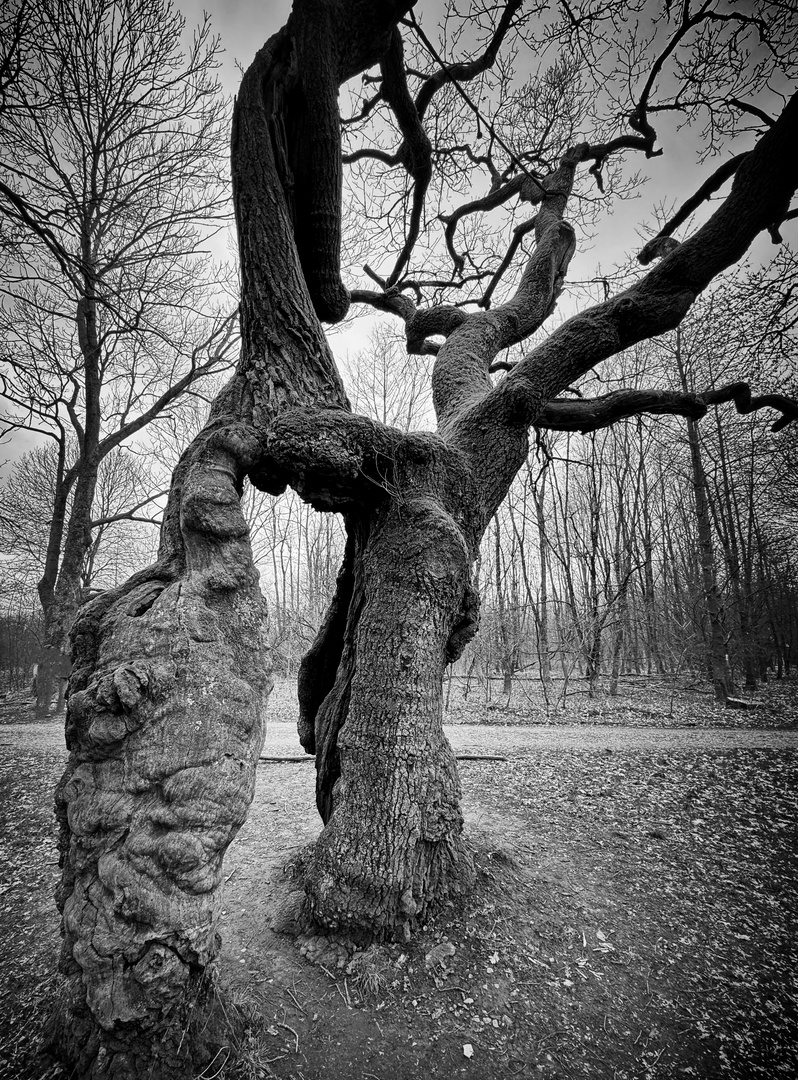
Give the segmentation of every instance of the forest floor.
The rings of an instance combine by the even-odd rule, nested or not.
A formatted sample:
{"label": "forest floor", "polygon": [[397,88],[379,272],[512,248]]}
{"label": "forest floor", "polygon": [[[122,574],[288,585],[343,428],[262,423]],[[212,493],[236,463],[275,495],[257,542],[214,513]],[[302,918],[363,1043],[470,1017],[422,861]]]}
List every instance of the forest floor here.
{"label": "forest floor", "polygon": [[[460,761],[466,820],[479,868],[477,885],[465,908],[445,910],[410,942],[357,950],[346,940],[282,937],[270,927],[292,887],[291,862],[318,833],[311,762],[262,762],[251,814],[227,857],[220,981],[248,1030],[226,1065],[224,1053],[201,1074],[207,1080],[236,1076],[288,1080],[393,1080],[528,1077],[601,1080],[785,1077],[798,1073],[798,994],[796,990],[798,679],[765,685],[751,710],[720,710],[707,695],[670,683],[626,684],[619,699],[570,699],[564,714],[515,698],[451,695],[448,734],[457,753],[500,755],[504,760]],[[51,792],[65,761],[61,717],[35,724],[28,703],[8,699],[0,711],[0,1078],[58,1080],[62,1072],[36,1056],[43,1020],[57,987],[58,921],[52,897],[57,875]],[[264,756],[299,754],[294,731],[295,703],[287,684],[275,691]]]}

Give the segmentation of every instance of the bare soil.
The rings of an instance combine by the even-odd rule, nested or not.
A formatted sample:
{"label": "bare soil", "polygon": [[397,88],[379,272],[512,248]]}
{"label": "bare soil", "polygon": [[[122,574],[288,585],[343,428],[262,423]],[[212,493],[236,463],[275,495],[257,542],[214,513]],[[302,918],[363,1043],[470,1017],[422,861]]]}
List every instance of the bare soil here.
{"label": "bare soil", "polygon": [[[466,817],[479,868],[477,887],[463,910],[446,909],[412,941],[360,948],[345,940],[275,933],[298,885],[292,868],[321,826],[314,809],[312,763],[262,762],[250,817],[227,857],[219,978],[247,1033],[205,1069],[203,1078],[277,1077],[281,1080],[546,1077],[609,1080],[776,1077],[798,1072],[798,1011],[796,1007],[796,851],[798,682],[766,686],[756,709],[724,714],[706,696],[682,689],[679,697],[627,692],[620,700],[589,701],[526,726],[479,698],[455,703],[449,735],[457,752],[500,754],[508,760],[461,761]],[[51,895],[57,878],[51,799],[65,757],[60,718],[33,724],[26,703],[0,705],[0,931],[0,1077],[56,1080],[63,1074],[36,1054],[44,1016],[57,985],[58,921]],[[264,756],[296,753],[293,697],[287,684],[276,691]]]}

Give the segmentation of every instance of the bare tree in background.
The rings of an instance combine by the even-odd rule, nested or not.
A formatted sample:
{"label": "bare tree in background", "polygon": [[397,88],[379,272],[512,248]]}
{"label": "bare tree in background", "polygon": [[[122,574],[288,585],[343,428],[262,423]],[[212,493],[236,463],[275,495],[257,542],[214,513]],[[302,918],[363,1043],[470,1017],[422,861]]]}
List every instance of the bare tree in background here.
{"label": "bare tree in background", "polygon": [[205,20],[185,55],[180,44],[185,20],[159,0],[26,0],[9,6],[7,17],[17,29],[0,108],[0,241],[5,257],[1,275],[0,387],[4,408],[0,432],[25,430],[55,446],[49,530],[38,586],[45,627],[45,649],[38,679],[38,709],[47,712],[53,692],[52,667],[58,666],[79,601],[81,572],[93,544],[91,518],[100,461],[174,406],[190,386],[230,363],[235,324],[232,299],[224,297],[229,271],[212,264],[207,243],[223,226],[228,209],[225,170],[230,111],[215,78],[219,45]]}
{"label": "bare tree in background", "polygon": [[[469,888],[473,878],[454,757],[441,729],[442,673],[475,632],[478,605],[470,574],[483,534],[527,456],[530,426],[590,431],[643,411],[702,417],[710,404],[734,399],[740,409],[776,406],[779,427],[796,413],[792,400],[751,397],[747,386],[704,392],[624,390],[593,400],[560,396],[596,364],[637,342],[675,327],[712,280],[740,258],[762,230],[778,231],[798,183],[798,100],[772,119],[745,96],[791,73],[792,16],[778,3],[730,16],[713,4],[656,7],[647,49],[633,47],[629,4],[477,6],[457,44],[465,59],[442,57],[403,2],[298,0],[287,25],[267,42],[243,77],[233,122],[232,167],[242,278],[242,355],[235,376],[212,407],[207,426],[185,451],[173,478],[157,562],[80,610],[73,633],[74,663],[67,722],[71,759],[59,788],[65,983],[53,1022],[53,1046],[83,1076],[191,1075],[201,1055],[209,1000],[202,974],[214,955],[223,856],[251,801],[270,683],[261,599],[240,499],[244,480],[275,494],[289,484],[314,507],[343,513],[349,535],[335,597],[300,674],[301,740],[317,758],[319,807],[325,823],[305,878],[309,916],[326,929],[379,936],[410,933],[433,907]],[[707,122],[703,146],[718,149],[743,119],[765,133],[734,163],[732,188],[707,221],[678,244],[667,225],[642,256],[663,258],[628,288],[562,323],[498,381],[490,373],[500,351],[529,338],[554,310],[577,240],[565,210],[579,203],[585,223],[619,183],[624,155],[656,156],[655,120],[667,108]],[[436,432],[404,432],[351,412],[320,322],[343,319],[351,302],[368,304],[404,319],[410,351],[435,356],[432,377]],[[366,99],[344,130],[356,143],[360,122],[391,123],[398,131],[395,150],[371,144],[347,149],[346,158],[387,169],[396,214],[378,225],[396,251],[386,267],[369,267],[373,289],[347,289],[341,279],[342,163],[338,87],[375,65]],[[508,78],[498,50],[515,44],[541,55],[562,46],[554,75],[493,100],[498,125],[467,117],[493,67]],[[495,257],[478,215],[511,203],[516,210],[505,257]],[[487,193],[474,200],[472,166],[488,175]],[[418,41],[407,71],[404,40]],[[762,64],[748,63],[767,37]]]}

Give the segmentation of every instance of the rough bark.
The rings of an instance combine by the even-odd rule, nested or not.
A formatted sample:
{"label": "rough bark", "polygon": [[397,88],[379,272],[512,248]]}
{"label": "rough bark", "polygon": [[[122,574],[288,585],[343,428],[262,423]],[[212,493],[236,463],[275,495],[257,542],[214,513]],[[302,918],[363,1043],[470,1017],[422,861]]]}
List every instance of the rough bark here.
{"label": "rough bark", "polygon": [[61,962],[64,983],[50,1029],[49,1046],[82,1077],[193,1076],[202,1051],[210,992],[203,973],[218,951],[218,908],[224,851],[243,821],[251,798],[264,729],[264,703],[270,687],[268,659],[263,640],[263,607],[240,506],[243,450],[232,419],[243,395],[240,383],[227,392],[204,434],[184,456],[174,478],[158,563],[82,608],[72,633],[73,663],[66,731],[70,760],[57,791],[62,877],[58,892],[64,938]]}
{"label": "rough bark", "polygon": [[83,609],[73,635],[75,658],[67,724],[71,760],[58,793],[62,830],[65,992],[54,1017],[52,1044],[79,1076],[191,1076],[203,1053],[198,1029],[187,1021],[208,1011],[203,976],[216,951],[217,892],[224,852],[247,812],[260,748],[269,676],[262,640],[263,609],[238,498],[243,477],[275,494],[289,483],[313,506],[346,512],[351,536],[334,606],[302,671],[302,739],[317,754],[319,803],[326,825],[308,867],[307,888],[312,914],[324,927],[381,936],[407,932],[437,904],[468,887],[474,870],[463,837],[456,765],[442,731],[442,674],[475,631],[478,605],[469,579],[481,537],[528,452],[528,427],[574,378],[620,348],[675,325],[710,278],[739,257],[795,185],[788,162],[794,106],[740,166],[730,198],[708,224],[624,295],[569,321],[494,387],[488,371],[498,352],[532,333],[555,305],[576,240],[563,216],[577,166],[607,155],[585,144],[569,150],[535,195],[535,247],[513,298],[495,309],[452,320],[432,377],[439,434],[403,434],[352,415],[318,318],[341,319],[350,300],[340,281],[340,134],[336,98],[340,83],[385,58],[406,1],[303,0],[245,73],[237,102],[232,143],[234,196],[242,273],[242,355],[237,374],[174,474],[158,564]]}
{"label": "rough bark", "polygon": [[[263,640],[264,610],[239,501],[244,476],[268,490],[281,490],[286,478],[264,448],[270,426],[281,411],[292,408],[347,407],[345,394],[316,314],[340,315],[341,288],[337,272],[340,191],[335,191],[338,115],[329,104],[331,80],[342,80],[375,60],[403,6],[353,4],[362,17],[359,37],[326,4],[300,4],[288,27],[264,46],[242,82],[233,135],[234,187],[242,270],[242,354],[237,375],[213,406],[209,423],[184,454],[173,478],[157,564],[83,608],[71,635],[75,660],[66,719],[70,761],[57,791],[62,871],[59,899],[62,917],[64,985],[49,1026],[48,1046],[77,1077],[194,1077],[214,1039],[213,996],[206,973],[218,950],[219,889],[224,852],[246,816],[262,741],[270,667]],[[311,204],[313,226],[297,243],[294,231],[297,195]],[[334,140],[320,138],[315,119],[334,127]],[[329,102],[314,120],[311,107],[319,94]],[[301,184],[293,185],[292,169],[300,170]]]}
{"label": "rough bark", "polygon": [[459,782],[454,757],[442,730],[442,689],[444,665],[451,656],[450,640],[467,592],[471,557],[459,527],[437,498],[420,493],[416,484],[415,493],[398,503],[391,502],[374,515],[362,561],[362,580],[356,587],[358,610],[353,642],[357,663],[349,676],[347,719],[336,735],[341,774],[334,789],[333,810],[315,850],[308,879],[308,893],[314,917],[328,928],[382,935],[406,932],[434,906],[470,885],[473,871],[463,840]]}

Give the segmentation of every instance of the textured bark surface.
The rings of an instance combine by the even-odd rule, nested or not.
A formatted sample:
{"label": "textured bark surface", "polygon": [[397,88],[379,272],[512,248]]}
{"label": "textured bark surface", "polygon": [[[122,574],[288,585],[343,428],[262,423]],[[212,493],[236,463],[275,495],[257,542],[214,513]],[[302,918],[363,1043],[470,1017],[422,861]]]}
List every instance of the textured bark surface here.
{"label": "textured bark surface", "polygon": [[82,609],[72,634],[74,663],[66,730],[70,759],[56,795],[63,874],[58,896],[64,938],[61,969],[66,980],[51,1027],[51,1047],[83,1077],[194,1076],[202,1051],[209,996],[203,973],[218,950],[218,896],[224,852],[246,816],[264,731],[264,705],[270,686],[268,658],[263,643],[264,612],[240,504],[240,448],[227,416],[217,416],[181,462],[174,480],[158,564]]}
{"label": "textured bark surface", "polygon": [[477,627],[476,599],[469,580],[474,554],[473,541],[483,527],[467,461],[435,437],[409,437],[393,458],[361,463],[360,474],[378,469],[382,485],[368,512],[348,520],[349,539],[335,600],[300,674],[302,744],[317,757],[317,803],[326,825],[311,862],[307,885],[314,920],[330,929],[379,936],[405,934],[432,909],[470,886],[474,870],[463,839],[459,784],[454,757],[442,731],[442,682],[445,665],[458,657]]}
{"label": "textured bark surface", "polygon": [[[349,539],[333,605],[301,670],[300,738],[318,762],[317,799],[326,826],[308,866],[307,891],[313,917],[325,928],[377,936],[405,934],[435,906],[468,887],[474,870],[463,838],[457,767],[441,727],[443,672],[475,632],[479,610],[470,575],[482,535],[528,453],[528,431],[558,394],[602,359],[641,339],[675,326],[710,279],[739,257],[796,187],[798,166],[787,164],[798,121],[793,103],[738,169],[732,193],[708,223],[623,295],[567,321],[495,386],[489,374],[497,353],[533,333],[555,306],[576,241],[564,215],[577,167],[606,157],[606,147],[571,147],[543,182],[517,188],[535,206],[534,245],[514,297],[490,311],[424,313],[387,291],[385,306],[408,319],[408,332],[421,350],[437,352],[432,385],[439,432],[405,434],[352,414],[319,319],[342,319],[350,299],[340,280],[340,122],[336,102],[340,83],[381,61],[416,178],[424,179],[423,101],[413,103],[400,85],[396,23],[411,6],[399,0],[297,0],[288,24],[262,48],[241,81],[232,137],[233,185],[242,274],[242,354],[236,377],[214,406],[209,423],[184,455],[173,479],[158,564],[83,609],[73,633],[75,661],[67,723],[71,762],[57,793],[62,827],[65,992],[53,1021],[53,1045],[78,1076],[192,1076],[203,1055],[201,1035],[210,1006],[204,974],[217,949],[217,893],[224,851],[247,813],[270,679],[262,635],[264,613],[239,502],[243,478],[271,493],[290,485],[317,508],[345,513]],[[447,340],[434,350],[423,335],[438,333]]]}
{"label": "textured bark surface", "polygon": [[[194,1077],[221,1038],[213,1019],[214,992],[207,972],[218,950],[219,889],[224,852],[246,816],[264,732],[264,709],[270,686],[270,663],[264,644],[264,609],[239,500],[245,475],[268,490],[281,490],[287,479],[265,448],[275,418],[286,409],[347,408],[346,397],[316,313],[340,315],[341,286],[337,276],[340,194],[329,188],[337,151],[337,111],[334,124],[334,153],[312,124],[313,99],[376,57],[402,5],[363,6],[361,36],[351,34],[329,5],[309,3],[260,52],[241,85],[233,137],[233,174],[242,268],[242,354],[237,374],[217,400],[205,428],[184,454],[172,480],[157,563],[81,609],[72,633],[73,667],[66,730],[70,759],[56,796],[61,832],[62,989],[49,1026],[49,1048],[77,1077]],[[295,240],[296,197],[308,195],[316,223],[299,244]],[[313,193],[293,184],[292,167],[302,168]],[[316,274],[302,274],[312,257],[319,260]],[[315,117],[332,125],[331,108]],[[310,153],[316,176],[303,165]]]}
{"label": "textured bark surface", "polygon": [[470,885],[472,864],[463,843],[459,783],[454,757],[442,730],[442,678],[448,643],[468,582],[470,557],[460,529],[435,499],[417,495],[376,515],[362,560],[362,581],[356,582],[357,612],[352,645],[358,662],[345,668],[349,684],[347,717],[337,736],[340,774],[332,798],[333,811],[315,851],[307,883],[311,909],[318,921],[327,927],[380,935],[406,931],[433,906]]}

